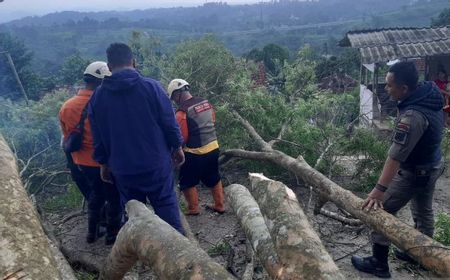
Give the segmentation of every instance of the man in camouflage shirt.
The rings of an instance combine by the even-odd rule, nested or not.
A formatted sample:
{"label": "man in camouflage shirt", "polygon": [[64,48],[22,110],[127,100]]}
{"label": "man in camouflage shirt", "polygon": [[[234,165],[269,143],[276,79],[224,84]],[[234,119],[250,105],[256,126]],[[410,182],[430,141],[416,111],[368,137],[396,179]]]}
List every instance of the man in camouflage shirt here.
{"label": "man in camouflage shirt", "polygon": [[[434,219],[432,206],[433,196],[436,181],[443,171],[443,164],[440,146],[443,134],[443,111],[444,101],[442,96],[435,84],[431,82],[418,83],[418,72],[413,62],[400,62],[392,65],[386,77],[386,89],[391,97],[398,102],[398,113],[392,138],[392,143],[382,172],[376,185],[370,193],[362,207],[367,210],[382,208],[388,213],[395,214],[411,200],[411,212],[416,228],[423,233],[431,237],[434,230]],[[388,256],[390,241],[382,234],[374,231],[371,236],[373,256],[366,257],[352,256],[352,263],[358,270],[372,274],[381,278],[387,278],[391,277],[388,264]],[[412,260],[406,252],[396,251],[397,257],[404,260]]]}

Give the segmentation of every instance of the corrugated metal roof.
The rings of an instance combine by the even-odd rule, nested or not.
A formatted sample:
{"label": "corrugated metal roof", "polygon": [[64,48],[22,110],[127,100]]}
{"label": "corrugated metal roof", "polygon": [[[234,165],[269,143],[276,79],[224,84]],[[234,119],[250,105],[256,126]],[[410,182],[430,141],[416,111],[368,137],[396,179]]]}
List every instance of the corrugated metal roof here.
{"label": "corrugated metal roof", "polygon": [[417,57],[421,57],[446,54],[450,54],[450,26],[445,27],[427,28],[398,28],[374,30],[358,31],[348,32],[345,39],[340,42],[340,46],[351,46],[360,50],[363,63],[367,63],[382,62],[395,59]]}

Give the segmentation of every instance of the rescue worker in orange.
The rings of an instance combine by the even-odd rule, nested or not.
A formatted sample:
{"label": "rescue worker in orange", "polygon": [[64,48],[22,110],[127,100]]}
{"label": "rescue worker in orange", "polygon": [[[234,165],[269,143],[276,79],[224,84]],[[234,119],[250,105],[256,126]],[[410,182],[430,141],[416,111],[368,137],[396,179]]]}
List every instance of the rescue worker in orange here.
{"label": "rescue worker in orange", "polygon": [[181,167],[179,174],[179,186],[185,197],[188,204],[188,215],[200,215],[198,191],[196,187],[200,181],[207,187],[211,188],[214,205],[208,205],[207,208],[220,214],[225,213],[223,186],[220,177],[218,165],[219,149],[215,128],[215,113],[213,107],[206,99],[198,97],[193,97],[190,92],[190,87],[189,83],[181,79],[173,79],[168,86],[168,93],[169,97],[178,107],[176,114],[176,118],[181,130],[184,142],[183,150],[185,154],[185,163]]}
{"label": "rescue worker in orange", "polygon": [[88,181],[91,191],[88,197],[88,233],[86,237],[87,243],[93,243],[99,238],[99,228],[102,208],[105,206],[106,222],[106,235],[105,244],[109,245],[114,243],[117,234],[120,227],[121,212],[120,201],[120,197],[115,185],[106,183],[100,178],[100,164],[92,159],[94,149],[90,123],[87,117],[87,109],[88,103],[95,89],[101,84],[104,77],[112,75],[111,74],[106,63],[98,61],[88,65],[84,73],[83,79],[85,83],[85,87],[79,90],[77,95],[71,98],[64,103],[59,113],[60,122],[64,138],[66,140],[82,121],[84,123],[81,148],[71,153],[73,161]]}

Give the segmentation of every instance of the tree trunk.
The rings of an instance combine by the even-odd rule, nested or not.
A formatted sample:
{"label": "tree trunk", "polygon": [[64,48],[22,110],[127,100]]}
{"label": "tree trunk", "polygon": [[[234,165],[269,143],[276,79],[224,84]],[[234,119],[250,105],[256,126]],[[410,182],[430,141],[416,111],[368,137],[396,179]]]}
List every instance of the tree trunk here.
{"label": "tree trunk", "polygon": [[278,257],[275,251],[270,234],[264,220],[258,205],[246,187],[237,184],[233,184],[224,188],[226,197],[237,217],[256,255],[270,276],[274,279],[280,279],[283,270],[278,261]]}
{"label": "tree trunk", "polygon": [[129,218],[127,222],[121,229],[111,252],[108,257],[100,278],[110,280],[121,279],[124,275],[138,259],[152,269],[159,279],[235,279],[222,266],[215,262],[202,250],[197,245],[178,233],[177,231],[154,214],[143,204],[135,200],[132,200],[127,203],[126,208]]}
{"label": "tree trunk", "polygon": [[450,249],[442,244],[423,234],[406,224],[400,221],[392,215],[382,210],[372,210],[368,212],[362,210],[363,200],[349,191],[344,189],[333,182],[316,170],[310,167],[302,157],[295,159],[277,150],[262,152],[252,152],[241,150],[228,150],[223,153],[227,156],[232,156],[250,159],[270,161],[290,171],[299,177],[306,183],[314,187],[317,192],[327,199],[378,231],[382,233],[394,243],[399,248],[406,251],[415,259],[428,269],[432,270],[443,276],[450,277]]}
{"label": "tree trunk", "polygon": [[318,236],[310,225],[306,216],[302,210],[293,191],[280,182],[271,180],[259,174],[250,174],[251,185],[250,190],[258,203],[263,214],[270,233],[281,264],[283,265],[283,273],[294,276],[287,279],[344,279],[331,257],[322,244]]}
{"label": "tree trunk", "polygon": [[19,178],[15,159],[4,139],[0,134],[0,226],[0,276],[3,280],[7,275],[26,276],[26,279],[62,279],[53,256],[51,252],[47,238],[44,233],[35,209],[26,192]]}
{"label": "tree trunk", "polygon": [[313,168],[300,156],[296,159],[281,152],[273,149],[272,144],[265,142],[248,121],[242,118],[237,112],[233,112],[238,121],[243,125],[263,152],[246,151],[238,149],[226,151],[222,154],[226,157],[239,157],[249,159],[270,161],[288,170],[300,178],[307,184],[313,186],[318,193],[323,197],[333,202],[339,207],[345,210],[377,231],[382,233],[398,247],[403,250],[408,252],[412,257],[425,267],[443,276],[450,277],[450,248],[447,247],[398,220],[396,217],[380,209],[367,212],[362,210],[363,199],[359,198],[349,191],[344,189]]}

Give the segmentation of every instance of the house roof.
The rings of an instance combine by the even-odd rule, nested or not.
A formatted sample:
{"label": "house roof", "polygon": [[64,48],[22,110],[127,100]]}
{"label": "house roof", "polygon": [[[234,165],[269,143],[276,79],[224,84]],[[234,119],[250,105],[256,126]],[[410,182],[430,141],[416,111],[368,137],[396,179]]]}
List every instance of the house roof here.
{"label": "house roof", "polygon": [[362,63],[384,62],[390,60],[405,58],[421,57],[446,54],[450,54],[450,26],[445,27],[425,28],[396,28],[372,30],[354,31],[348,32],[343,40],[338,45],[346,47],[350,46],[359,49],[362,57]]}

